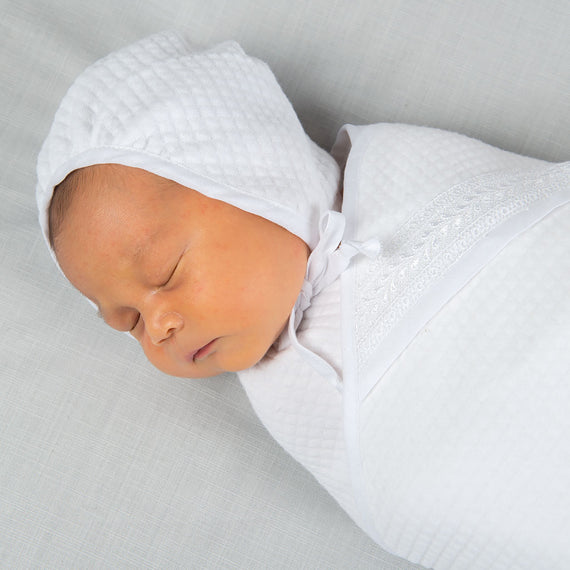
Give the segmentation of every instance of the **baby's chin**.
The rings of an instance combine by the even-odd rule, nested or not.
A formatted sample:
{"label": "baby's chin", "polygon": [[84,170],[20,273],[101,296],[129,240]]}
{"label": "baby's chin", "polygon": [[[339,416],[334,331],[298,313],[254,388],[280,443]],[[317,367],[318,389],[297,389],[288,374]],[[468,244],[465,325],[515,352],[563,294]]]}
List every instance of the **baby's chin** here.
{"label": "baby's chin", "polygon": [[168,359],[160,359],[152,358],[146,355],[149,362],[158,370],[167,375],[180,378],[194,378],[196,379],[212,377],[220,374],[226,371],[217,366],[210,357],[200,362],[190,362],[186,363],[176,361],[172,361]]}

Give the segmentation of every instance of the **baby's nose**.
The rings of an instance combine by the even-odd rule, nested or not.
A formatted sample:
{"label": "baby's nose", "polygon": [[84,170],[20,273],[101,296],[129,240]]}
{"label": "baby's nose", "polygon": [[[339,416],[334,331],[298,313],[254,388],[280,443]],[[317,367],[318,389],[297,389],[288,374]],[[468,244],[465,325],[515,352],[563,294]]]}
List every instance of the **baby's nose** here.
{"label": "baby's nose", "polygon": [[154,345],[159,345],[169,339],[181,329],[183,325],[183,320],[181,315],[176,312],[168,312],[151,316],[145,325],[149,338]]}

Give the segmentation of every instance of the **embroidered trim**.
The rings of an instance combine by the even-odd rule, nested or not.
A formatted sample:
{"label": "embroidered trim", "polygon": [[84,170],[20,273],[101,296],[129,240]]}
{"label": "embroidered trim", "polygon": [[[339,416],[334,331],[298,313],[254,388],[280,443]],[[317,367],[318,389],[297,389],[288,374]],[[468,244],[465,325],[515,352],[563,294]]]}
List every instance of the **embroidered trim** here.
{"label": "embroidered trim", "polygon": [[355,332],[358,344],[358,369],[362,372],[381,343],[395,326],[418,301],[427,289],[445,275],[449,268],[482,238],[495,228],[513,216],[530,208],[533,204],[550,196],[558,189],[556,181],[561,172],[558,165],[549,170],[544,170],[485,175],[457,185],[437,197],[407,220],[389,242],[384,244],[382,256],[370,262],[358,264],[356,273]]}

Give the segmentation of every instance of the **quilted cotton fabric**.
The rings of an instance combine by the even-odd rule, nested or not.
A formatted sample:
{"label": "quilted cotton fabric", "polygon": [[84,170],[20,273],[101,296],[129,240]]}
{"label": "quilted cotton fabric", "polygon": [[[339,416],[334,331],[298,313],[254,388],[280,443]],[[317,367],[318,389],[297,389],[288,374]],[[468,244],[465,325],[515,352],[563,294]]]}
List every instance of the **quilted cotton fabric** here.
{"label": "quilted cotton fabric", "polygon": [[[384,248],[380,259],[356,263],[344,276],[344,306],[352,313],[342,321],[353,325],[353,368],[344,368],[346,410],[354,425],[345,429],[352,453],[353,483],[364,525],[387,550],[435,569],[566,568],[570,561],[567,481],[570,473],[568,403],[570,301],[568,295],[570,164],[552,164],[514,155],[455,134],[406,126],[392,125],[346,129],[352,142],[345,173],[345,188],[354,183],[354,193],[345,193],[344,213],[353,219],[355,237],[368,237],[369,232],[382,232]],[[366,224],[354,222],[365,218],[379,200],[385,203]],[[402,206],[401,195],[415,195]]]}
{"label": "quilted cotton fabric", "polygon": [[570,525],[568,482],[570,478],[570,418],[567,412],[570,401],[570,362],[567,355],[570,317],[568,294],[570,231],[570,207],[559,208],[514,241],[478,274],[422,331],[383,378],[362,406],[363,467],[378,534],[389,549],[408,559],[421,560],[426,567],[505,570],[518,569],[566,569],[570,559],[568,536]]}
{"label": "quilted cotton fabric", "polygon": [[266,64],[245,54],[236,42],[227,42],[206,50],[193,49],[177,32],[165,32],[142,40],[96,62],[78,77],[62,101],[38,159],[37,197],[42,229],[47,232],[46,212],[54,187],[75,169],[97,163],[116,163],[142,168],[276,222],[298,235],[314,248],[318,239],[318,221],[322,213],[332,207],[338,188],[338,165],[306,136],[292,107]]}
{"label": "quilted cotton fabric", "polygon": [[383,250],[374,260],[359,255],[337,281],[313,300],[297,333],[300,342],[342,369],[342,383],[338,397],[325,376],[318,376],[290,345],[272,354],[258,368],[239,374],[255,409],[277,441],[312,472],[362,528],[388,551],[435,570],[565,569],[570,562],[568,544],[570,502],[564,490],[570,473],[567,409],[570,402],[567,380],[570,368],[566,347],[569,339],[570,305],[565,284],[570,279],[568,213],[570,164],[556,165],[508,153],[454,133],[403,125],[374,125],[366,127],[347,126],[340,134],[334,153],[345,167],[343,212],[347,222],[345,237],[364,241],[378,235]]}

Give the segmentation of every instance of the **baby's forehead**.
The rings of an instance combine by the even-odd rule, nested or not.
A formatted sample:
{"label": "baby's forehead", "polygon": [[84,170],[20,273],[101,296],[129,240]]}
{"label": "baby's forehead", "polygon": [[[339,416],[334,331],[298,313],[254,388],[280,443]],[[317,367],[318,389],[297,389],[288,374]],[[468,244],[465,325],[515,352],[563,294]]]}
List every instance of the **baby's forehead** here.
{"label": "baby's forehead", "polygon": [[143,181],[147,183],[163,184],[169,181],[167,179],[146,170],[117,163],[101,163],[87,166],[80,169],[84,175],[84,182],[93,184],[106,185],[114,184],[117,185],[124,185]]}
{"label": "baby's forehead", "polygon": [[88,167],[90,171],[76,187],[76,191],[62,227],[59,243],[58,253],[62,254],[75,242],[81,242],[82,246],[78,250],[83,255],[105,254],[117,258],[123,257],[136,261],[144,257],[145,253],[156,244],[157,235],[164,233],[164,228],[170,226],[175,216],[174,208],[168,206],[168,199],[161,199],[161,182],[156,178],[141,173],[136,175],[128,171],[128,167],[118,167],[111,170],[104,168]]}
{"label": "baby's forehead", "polygon": [[118,164],[97,164],[85,167],[73,173],[70,181],[63,181],[67,187],[64,191],[71,193],[68,216],[75,219],[80,223],[91,221],[95,224],[99,222],[109,223],[113,221],[127,223],[132,223],[134,219],[139,218],[144,214],[148,216],[150,210],[153,216],[158,218],[166,215],[167,210],[160,208],[162,191],[167,185],[168,180],[146,171]]}
{"label": "baby's forehead", "polygon": [[117,203],[125,200],[133,204],[132,212],[136,213],[143,202],[156,193],[156,200],[160,202],[160,195],[167,187],[172,186],[173,182],[167,179],[142,169],[127,166],[120,164],[95,164],[83,168],[73,173],[75,179],[72,184],[74,196],[73,200],[77,199],[80,205],[82,201],[100,204],[108,204],[106,209]]}

